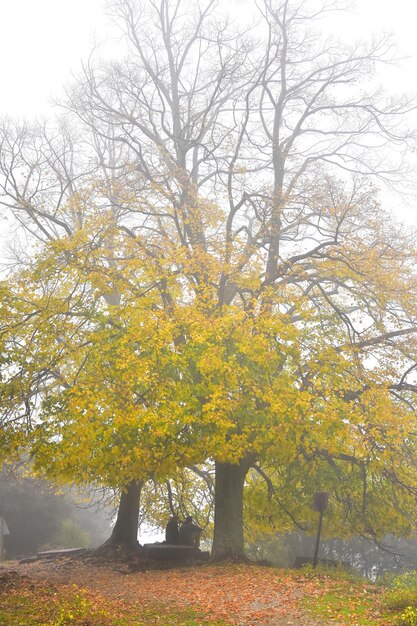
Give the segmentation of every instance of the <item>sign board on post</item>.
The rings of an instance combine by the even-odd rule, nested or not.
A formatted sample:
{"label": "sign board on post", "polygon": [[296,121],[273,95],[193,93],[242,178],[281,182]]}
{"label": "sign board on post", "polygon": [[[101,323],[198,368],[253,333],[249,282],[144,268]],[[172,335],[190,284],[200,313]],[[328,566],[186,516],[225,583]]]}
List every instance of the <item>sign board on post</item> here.
{"label": "sign board on post", "polygon": [[314,499],[313,506],[314,510],[320,512],[324,511],[327,506],[329,498],[329,493],[327,492],[318,492],[314,494]]}

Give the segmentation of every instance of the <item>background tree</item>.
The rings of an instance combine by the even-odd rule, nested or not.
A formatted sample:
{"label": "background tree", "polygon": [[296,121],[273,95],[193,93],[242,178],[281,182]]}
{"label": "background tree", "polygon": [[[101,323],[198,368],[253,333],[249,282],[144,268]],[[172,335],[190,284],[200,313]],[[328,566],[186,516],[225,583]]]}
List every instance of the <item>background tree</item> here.
{"label": "background tree", "polygon": [[6,547],[6,557],[11,559],[36,553],[38,550],[52,548],[94,547],[100,544],[108,534],[110,525],[110,509],[101,507],[98,511],[97,507],[83,502],[81,494],[58,494],[50,482],[32,477],[26,465],[4,466],[1,473],[0,492],[0,506],[1,514],[6,520],[10,533],[5,539]]}

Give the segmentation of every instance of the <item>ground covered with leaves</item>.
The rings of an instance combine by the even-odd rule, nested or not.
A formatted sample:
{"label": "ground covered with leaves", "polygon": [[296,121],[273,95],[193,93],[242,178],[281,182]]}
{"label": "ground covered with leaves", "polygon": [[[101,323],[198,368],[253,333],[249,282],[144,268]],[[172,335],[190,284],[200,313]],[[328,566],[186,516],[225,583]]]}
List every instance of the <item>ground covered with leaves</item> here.
{"label": "ground covered with leaves", "polygon": [[154,626],[311,626],[327,624],[354,626],[392,625],[395,621],[381,609],[381,593],[380,588],[345,575],[279,570],[273,568],[250,565],[204,565],[161,570],[132,571],[121,564],[111,566],[68,557],[25,564],[7,563],[0,571],[0,625],[5,626]]}

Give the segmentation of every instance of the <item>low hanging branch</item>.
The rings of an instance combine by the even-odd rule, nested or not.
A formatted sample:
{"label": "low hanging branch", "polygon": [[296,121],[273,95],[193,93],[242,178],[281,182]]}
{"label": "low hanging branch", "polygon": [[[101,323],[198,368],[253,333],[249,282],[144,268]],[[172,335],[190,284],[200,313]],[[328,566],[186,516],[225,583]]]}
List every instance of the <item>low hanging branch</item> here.
{"label": "low hanging branch", "polygon": [[295,516],[287,509],[277,495],[276,490],[271,480],[258,464],[253,464],[251,467],[263,478],[267,485],[268,493],[268,497],[271,501],[273,497],[279,506],[284,512],[291,520],[297,528],[303,531],[305,531],[309,528],[296,520]]}

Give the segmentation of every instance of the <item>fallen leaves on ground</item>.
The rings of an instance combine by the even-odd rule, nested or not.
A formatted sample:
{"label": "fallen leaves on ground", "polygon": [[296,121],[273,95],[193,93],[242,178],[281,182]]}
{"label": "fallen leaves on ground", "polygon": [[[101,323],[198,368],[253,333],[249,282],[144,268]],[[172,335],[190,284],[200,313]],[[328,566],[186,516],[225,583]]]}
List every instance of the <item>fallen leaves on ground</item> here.
{"label": "fallen leaves on ground", "polygon": [[[56,584],[74,584],[87,590],[91,597],[110,599],[114,610],[118,605],[121,613],[129,608],[137,615],[145,615],[160,607],[162,616],[165,612],[190,610],[198,612],[200,624],[223,621],[234,626],[312,626],[320,624],[333,624],[339,626],[352,626],[363,624],[384,624],[369,610],[369,619],[365,616],[355,617],[355,605],[359,586],[343,588],[347,604],[352,597],[352,612],[345,607],[329,606],[323,617],[313,617],[304,606],[323,605],[326,601],[326,594],[335,589],[342,599],[341,582],[307,576],[297,572],[250,565],[211,565],[163,570],[153,570],[131,573],[95,566],[85,561],[65,558],[54,561],[40,562],[17,566],[18,573]],[[168,624],[181,623],[172,621]]]}

